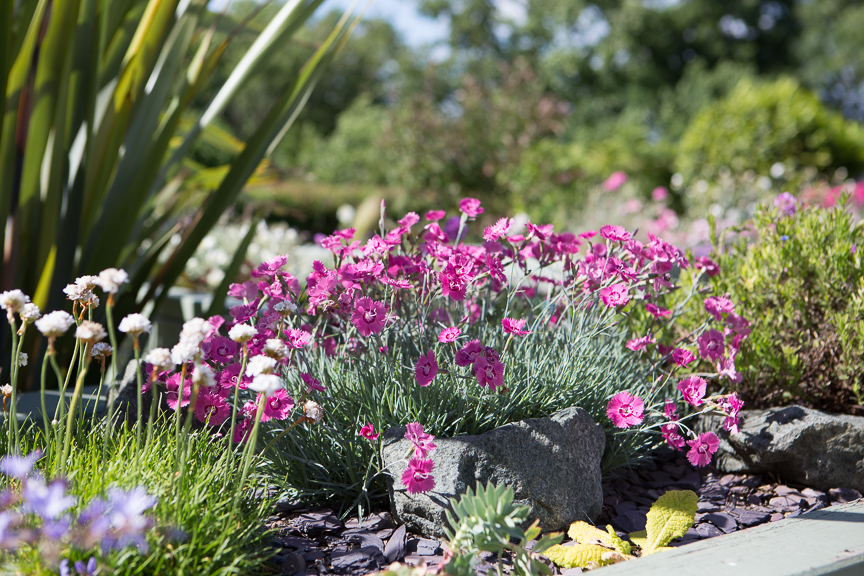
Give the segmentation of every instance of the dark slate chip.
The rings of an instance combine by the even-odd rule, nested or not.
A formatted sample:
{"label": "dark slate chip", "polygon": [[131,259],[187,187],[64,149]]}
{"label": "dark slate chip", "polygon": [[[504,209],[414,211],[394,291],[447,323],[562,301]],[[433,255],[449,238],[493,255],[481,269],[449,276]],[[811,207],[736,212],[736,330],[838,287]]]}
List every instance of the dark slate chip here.
{"label": "dark slate chip", "polygon": [[776,521],[781,520],[785,517],[782,513],[776,512],[772,514],[771,513],[770,519],[771,523]]}
{"label": "dark slate chip", "polygon": [[806,488],[800,491],[802,495],[808,498],[815,498],[820,500],[827,501],[828,497],[825,492],[820,491],[810,488]]}
{"label": "dark slate chip", "polygon": [[285,536],[279,540],[282,546],[297,549],[311,549],[316,547],[317,543],[313,540],[301,537]]}
{"label": "dark slate chip", "polygon": [[701,499],[715,500],[725,500],[728,492],[726,488],[721,486],[717,486],[704,490],[700,494]]}
{"label": "dark slate chip", "polygon": [[694,528],[690,528],[683,537],[677,539],[672,541],[668,546],[675,547],[685,545],[699,540],[701,538],[698,532]]}
{"label": "dark slate chip", "polygon": [[775,494],[779,496],[789,495],[794,496],[802,496],[802,494],[797,490],[788,486],[784,485],[778,485],[774,490]]}
{"label": "dark slate chip", "polygon": [[318,560],[325,558],[325,553],[321,551],[316,549],[317,550],[311,550],[304,553],[303,556],[304,560],[308,563],[313,563]]}
{"label": "dark slate chip", "polygon": [[646,513],[636,510],[632,510],[622,514],[617,515],[612,519],[612,523],[615,524],[627,533],[644,530],[647,522]]}
{"label": "dark slate chip", "polygon": [[756,475],[744,479],[741,483],[744,486],[751,488],[755,488],[761,485],[762,479],[762,475]]}
{"label": "dark slate chip", "polygon": [[345,522],[345,528],[350,529],[364,529],[373,532],[388,526],[390,518],[377,515],[370,515],[360,521],[356,518],[351,518]]}
{"label": "dark slate chip", "polygon": [[828,503],[827,505],[826,502],[820,500],[815,503],[803,513],[808,513],[828,507]]}
{"label": "dark slate chip", "polygon": [[757,506],[762,504],[763,500],[762,496],[758,494],[751,494],[746,498],[746,503],[750,505],[757,505]]}
{"label": "dark slate chip", "polygon": [[319,535],[325,532],[330,532],[338,530],[342,528],[342,524],[334,514],[328,510],[326,511],[305,513],[300,515],[296,521],[300,530],[311,536]]}
{"label": "dark slate chip", "polygon": [[742,480],[742,476],[732,474],[728,474],[723,476],[719,479],[719,483],[724,486],[730,486],[736,484]]}
{"label": "dark slate chip", "polygon": [[763,511],[753,510],[745,510],[740,513],[738,520],[742,527],[749,527],[764,523],[770,520],[771,514]]}
{"label": "dark slate chip", "polygon": [[433,556],[443,551],[438,541],[419,538],[407,540],[406,551],[410,554],[415,554],[422,556]]}
{"label": "dark slate chip", "polygon": [[293,551],[284,558],[281,569],[281,574],[284,576],[300,576],[306,574],[306,563],[303,556]]}
{"label": "dark slate chip", "polygon": [[406,540],[406,529],[405,524],[397,528],[385,546],[384,555],[387,561],[391,563],[400,560],[405,556]]}
{"label": "dark slate chip", "polygon": [[391,537],[394,532],[394,528],[386,528],[381,530],[380,530],[375,533],[377,536],[383,540],[386,540]]}
{"label": "dark slate chip", "polygon": [[691,469],[685,473],[683,477],[671,484],[670,487],[676,487],[684,489],[697,490],[702,486],[702,478],[696,470]]}
{"label": "dark slate chip", "polygon": [[702,500],[697,503],[697,512],[702,513],[718,512],[723,508],[711,502]]}
{"label": "dark slate chip", "polygon": [[719,512],[721,513],[710,513],[702,517],[702,521],[706,521],[711,523],[725,533],[730,533],[735,531],[738,526],[734,517],[727,513]]}
{"label": "dark slate chip", "polygon": [[715,537],[724,534],[720,530],[711,524],[701,524],[696,527],[696,531],[702,539]]}
{"label": "dark slate chip", "polygon": [[779,496],[769,499],[768,505],[779,511],[790,511],[799,508],[802,500],[806,503],[802,496],[787,495],[785,496]]}
{"label": "dark slate chip", "polygon": [[362,547],[373,547],[379,550],[383,556],[385,546],[383,540],[373,533],[363,530],[349,531],[343,532],[342,536],[347,540],[353,544],[358,544]]}
{"label": "dark slate chip", "polygon": [[379,568],[379,563],[373,557],[362,550],[356,550],[340,555],[331,554],[331,566],[334,572],[338,573],[360,571],[370,571]]}
{"label": "dark slate chip", "polygon": [[850,502],[858,499],[862,497],[861,493],[851,488],[831,488],[828,493],[832,501],[842,503]]}

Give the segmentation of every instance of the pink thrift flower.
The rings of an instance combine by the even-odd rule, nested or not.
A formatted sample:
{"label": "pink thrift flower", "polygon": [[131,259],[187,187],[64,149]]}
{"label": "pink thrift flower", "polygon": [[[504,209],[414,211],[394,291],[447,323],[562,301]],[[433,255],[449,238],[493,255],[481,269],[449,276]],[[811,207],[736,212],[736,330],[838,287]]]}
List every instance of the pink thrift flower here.
{"label": "pink thrift flower", "polygon": [[720,271],[719,265],[712,260],[706,257],[702,256],[695,259],[695,268],[703,270],[710,277],[718,275]]}
{"label": "pink thrift flower", "polygon": [[380,433],[375,433],[374,427],[372,423],[368,423],[362,427],[358,435],[366,439],[374,442],[380,437]]}
{"label": "pink thrift flower", "polygon": [[289,415],[295,404],[293,400],[284,389],[278,389],[275,393],[266,399],[263,413],[261,419],[262,423],[272,419],[279,420],[285,420]]}
{"label": "pink thrift flower", "polygon": [[477,358],[482,352],[483,348],[479,340],[472,340],[465,344],[455,355],[455,363],[459,366],[465,367],[466,366],[473,366]]}
{"label": "pink thrift flower", "polygon": [[697,341],[699,346],[699,353],[702,358],[710,362],[715,362],[725,354],[724,336],[714,328],[702,333]]}
{"label": "pink thrift flower", "polygon": [[629,340],[626,345],[627,348],[633,351],[645,350],[649,344],[652,344],[656,342],[656,340],[652,335],[648,334],[648,335],[638,338]]}
{"label": "pink thrift flower", "polygon": [[439,342],[444,343],[448,343],[455,342],[462,332],[459,328],[454,326],[455,327],[449,327],[445,329],[440,333],[438,338]]}
{"label": "pink thrift flower", "polygon": [[702,404],[702,400],[706,392],[707,383],[702,377],[692,376],[683,379],[678,383],[677,388],[682,394],[684,400],[689,404],[696,407]]}
{"label": "pink thrift flower", "polygon": [[686,442],[691,448],[687,455],[688,459],[693,466],[704,466],[710,463],[712,455],[716,452],[719,447],[719,440],[715,434],[709,431],[702,434],[693,440]]}
{"label": "pink thrift flower", "polygon": [[518,335],[519,336],[524,336],[530,334],[531,330],[522,330],[526,323],[526,319],[519,319],[519,320],[508,318],[504,318],[502,321],[502,326],[505,333]]}
{"label": "pink thrift flower", "polygon": [[684,438],[678,433],[678,424],[674,422],[664,424],[661,428],[663,437],[667,444],[679,451],[683,449],[686,443]]}
{"label": "pink thrift flower", "polygon": [[620,241],[625,242],[631,240],[632,236],[624,227],[616,225],[606,225],[600,228],[600,234],[603,238],[614,241]]}
{"label": "pink thrift flower", "polygon": [[612,421],[614,426],[621,428],[628,428],[631,426],[640,424],[643,420],[644,416],[644,402],[639,398],[626,391],[622,391],[614,395],[607,405],[607,415]]}
{"label": "pink thrift flower", "polygon": [[672,313],[671,311],[660,308],[653,304],[647,302],[646,307],[646,311],[653,315],[656,318],[664,318],[669,317]]}
{"label": "pink thrift flower", "polygon": [[630,299],[628,288],[625,284],[619,283],[603,288],[599,291],[599,295],[602,302],[608,307],[616,307],[626,305]]}
{"label": "pink thrift flower", "polygon": [[482,387],[488,386],[493,393],[499,387],[503,387],[503,380],[504,364],[499,361],[496,357],[489,357],[482,355],[475,361],[473,369],[479,385]]}
{"label": "pink thrift flower", "polygon": [[438,364],[433,351],[431,350],[424,355],[420,356],[415,366],[415,378],[419,386],[424,387],[428,386],[438,373]]}
{"label": "pink thrift flower", "polygon": [[356,300],[351,320],[359,332],[363,336],[368,336],[374,333],[381,332],[384,328],[386,316],[386,308],[382,303],[374,301],[367,297]]}
{"label": "pink thrift flower", "polygon": [[672,359],[675,364],[680,367],[685,367],[690,363],[695,360],[695,355],[688,350],[681,348],[677,348],[672,351]]}
{"label": "pink thrift flower", "polygon": [[200,393],[196,402],[194,413],[196,419],[202,422],[208,422],[210,426],[220,426],[231,414],[231,406],[221,396],[204,391]]}
{"label": "pink thrift flower", "polygon": [[410,423],[406,425],[406,431],[404,438],[412,442],[415,447],[415,458],[425,458],[428,454],[437,448],[433,441],[435,437],[425,432],[423,426],[418,423]]}
{"label": "pink thrift flower", "polygon": [[308,385],[307,393],[311,393],[313,391],[317,391],[321,392],[325,391],[325,388],[317,378],[315,378],[308,373],[301,373],[300,375],[302,380]]}
{"label": "pink thrift flower", "polygon": [[443,210],[429,210],[425,215],[425,220],[432,222],[436,222],[442,219],[447,213]]}
{"label": "pink thrift flower", "polygon": [[604,188],[608,191],[614,191],[620,188],[628,179],[627,174],[621,171],[616,171],[611,174],[603,183]]}
{"label": "pink thrift flower", "polygon": [[414,458],[408,461],[408,465],[401,478],[402,483],[405,487],[408,493],[415,494],[431,491],[435,485],[434,477],[431,474],[434,467],[433,461],[429,459],[424,459]]}
{"label": "pink thrift flower", "polygon": [[501,218],[493,225],[486,228],[483,235],[484,240],[491,242],[497,241],[501,236],[506,235],[507,232],[512,225],[514,219],[505,218]]}
{"label": "pink thrift flower", "polygon": [[730,313],[734,312],[734,305],[729,298],[724,296],[720,297],[716,297],[712,296],[705,299],[704,304],[706,311],[713,316],[714,319],[719,322],[722,321],[722,314]]}
{"label": "pink thrift flower", "polygon": [[470,217],[476,217],[483,213],[484,209],[480,206],[481,202],[477,199],[471,198],[463,198],[459,203],[459,210]]}

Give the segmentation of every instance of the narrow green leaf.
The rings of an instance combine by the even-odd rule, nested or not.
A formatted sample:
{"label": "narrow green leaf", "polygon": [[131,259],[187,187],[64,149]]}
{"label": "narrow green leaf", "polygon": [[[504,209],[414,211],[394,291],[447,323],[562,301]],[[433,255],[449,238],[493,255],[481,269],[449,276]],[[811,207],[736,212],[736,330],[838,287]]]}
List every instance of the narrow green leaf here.
{"label": "narrow green leaf", "polygon": [[213,294],[213,299],[207,313],[208,317],[224,313],[224,304],[226,296],[231,284],[236,278],[244,261],[249,246],[254,239],[256,230],[261,218],[254,218],[250,223],[249,230],[235,251],[231,261],[224,271],[224,278]]}

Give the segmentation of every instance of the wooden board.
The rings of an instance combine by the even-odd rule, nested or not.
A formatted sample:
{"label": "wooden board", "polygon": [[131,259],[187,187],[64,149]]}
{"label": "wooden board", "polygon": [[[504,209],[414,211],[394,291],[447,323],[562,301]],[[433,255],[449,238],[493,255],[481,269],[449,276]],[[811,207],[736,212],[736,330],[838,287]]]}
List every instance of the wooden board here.
{"label": "wooden board", "polygon": [[820,510],[794,518],[790,518],[683,546],[677,549],[598,569],[598,576],[804,576],[836,575],[841,576],[864,576],[864,498],[854,502]]}

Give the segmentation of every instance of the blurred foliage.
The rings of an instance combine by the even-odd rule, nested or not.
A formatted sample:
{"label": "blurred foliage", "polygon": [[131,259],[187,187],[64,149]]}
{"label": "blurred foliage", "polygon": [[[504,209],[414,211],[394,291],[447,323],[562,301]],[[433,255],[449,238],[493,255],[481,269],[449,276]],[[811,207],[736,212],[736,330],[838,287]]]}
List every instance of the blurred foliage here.
{"label": "blurred foliage", "polygon": [[857,172],[864,167],[864,129],[857,123],[844,119],[840,113],[829,109],[814,95],[804,89],[792,78],[781,78],[772,82],[755,82],[749,79],[742,80],[727,98],[706,107],[694,118],[681,138],[676,166],[686,181],[698,178],[716,179],[720,167],[727,166],[735,173],[753,170],[760,174],[768,174],[773,164],[783,161],[791,171],[814,165],[820,173],[831,172],[842,166]]}
{"label": "blurred foliage", "polygon": [[749,243],[744,237],[729,248],[713,255],[723,272],[711,279],[716,293],[727,293],[736,305],[736,313],[752,321],[752,334],[743,344],[735,365],[744,377],[739,389],[751,407],[765,407],[786,404],[801,404],[838,412],[848,412],[853,405],[862,403],[861,357],[864,352],[864,263],[861,252],[864,241],[864,227],[842,204],[828,210],[809,206],[788,217],[769,205],[762,205],[753,219]]}

